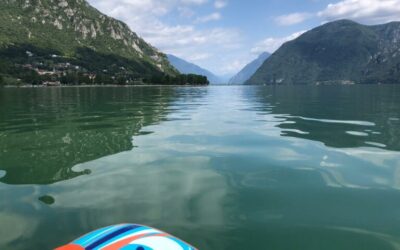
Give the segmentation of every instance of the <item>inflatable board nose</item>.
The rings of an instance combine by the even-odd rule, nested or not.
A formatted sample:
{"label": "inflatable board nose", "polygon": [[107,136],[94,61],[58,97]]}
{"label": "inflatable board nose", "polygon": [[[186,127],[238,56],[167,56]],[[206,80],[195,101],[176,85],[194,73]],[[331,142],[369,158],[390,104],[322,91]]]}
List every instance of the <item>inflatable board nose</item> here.
{"label": "inflatable board nose", "polygon": [[100,229],[86,235],[78,239],[67,245],[54,249],[57,250],[150,250],[197,250],[185,242],[173,236],[159,230],[146,226],[131,224],[121,224]]}

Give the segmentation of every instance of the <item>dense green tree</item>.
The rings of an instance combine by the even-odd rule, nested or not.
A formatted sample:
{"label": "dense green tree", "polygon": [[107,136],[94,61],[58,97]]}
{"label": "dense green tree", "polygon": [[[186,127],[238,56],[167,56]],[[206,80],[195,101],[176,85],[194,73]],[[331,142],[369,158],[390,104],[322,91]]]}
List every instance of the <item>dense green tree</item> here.
{"label": "dense green tree", "polygon": [[123,76],[121,75],[117,77],[116,80],[116,84],[121,85],[125,85],[128,80],[126,76]]}
{"label": "dense green tree", "polygon": [[80,71],[77,75],[78,80],[78,84],[80,85],[85,84],[90,84],[91,82],[90,78],[88,76],[81,72]]}
{"label": "dense green tree", "polygon": [[24,83],[35,85],[39,85],[42,82],[40,77],[37,72],[36,72],[32,70],[25,70],[20,72],[19,77],[22,81]]}
{"label": "dense green tree", "polygon": [[[106,55],[100,54],[92,50],[84,49],[80,51],[80,57],[51,57],[49,53],[58,54],[51,50],[42,49],[30,46],[11,46],[11,47],[0,49],[0,74],[8,77],[11,79],[21,79],[21,83],[26,84],[39,84],[45,81],[59,81],[64,85],[95,84],[102,84],[106,85],[113,84],[119,84],[123,85],[130,84],[140,84],[144,83],[149,84],[172,85],[185,85],[192,84],[197,85],[208,84],[207,78],[203,76],[178,74],[174,75],[155,73],[128,59],[116,56]],[[39,75],[35,70],[51,71],[56,70],[59,75]],[[30,51],[34,56],[28,57],[25,51]],[[89,75],[95,75],[94,79],[90,78]]]}

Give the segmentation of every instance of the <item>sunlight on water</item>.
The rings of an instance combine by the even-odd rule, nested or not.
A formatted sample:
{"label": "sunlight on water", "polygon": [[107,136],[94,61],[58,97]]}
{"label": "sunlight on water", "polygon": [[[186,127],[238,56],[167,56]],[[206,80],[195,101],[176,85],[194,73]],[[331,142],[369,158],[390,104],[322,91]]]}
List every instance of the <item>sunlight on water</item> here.
{"label": "sunlight on water", "polygon": [[366,126],[375,126],[376,124],[371,122],[361,121],[340,120],[321,119],[316,119],[304,117],[298,116],[288,116],[284,118],[295,118],[304,120],[309,121],[319,122],[326,123],[345,124],[355,125]]}
{"label": "sunlight on water", "polygon": [[355,131],[346,131],[346,133],[350,135],[364,137],[368,137],[369,135],[368,133]]}

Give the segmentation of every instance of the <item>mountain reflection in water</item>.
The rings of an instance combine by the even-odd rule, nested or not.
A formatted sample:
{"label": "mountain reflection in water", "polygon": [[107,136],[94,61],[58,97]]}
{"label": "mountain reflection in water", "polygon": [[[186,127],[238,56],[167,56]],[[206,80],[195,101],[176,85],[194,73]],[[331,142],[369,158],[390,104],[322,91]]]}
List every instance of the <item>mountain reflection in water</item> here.
{"label": "mountain reflection in water", "polygon": [[0,105],[0,169],[7,171],[0,181],[9,184],[48,184],[70,179],[85,174],[90,174],[90,170],[73,171],[72,167],[78,164],[133,149],[132,136],[141,134],[141,128],[165,120],[167,115],[173,110],[172,103],[177,94],[173,88],[106,88],[65,88],[43,89],[14,89],[1,92]]}
{"label": "mountain reflection in water", "polygon": [[227,249],[234,250],[255,248],[281,250],[387,250],[400,249],[400,226],[398,222],[400,202],[400,88],[396,86],[293,86],[281,87],[215,86],[198,88],[156,87],[115,88],[0,89],[0,182],[0,236],[0,250],[51,249],[95,229],[115,223],[130,222],[149,225],[171,233],[202,249]]}

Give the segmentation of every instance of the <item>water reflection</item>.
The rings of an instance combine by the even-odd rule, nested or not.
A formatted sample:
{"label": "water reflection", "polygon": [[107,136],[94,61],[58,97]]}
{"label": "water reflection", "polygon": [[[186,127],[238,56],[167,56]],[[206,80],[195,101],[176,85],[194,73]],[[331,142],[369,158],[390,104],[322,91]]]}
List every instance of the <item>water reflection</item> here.
{"label": "water reflection", "polygon": [[[225,177],[213,169],[210,164],[211,157],[207,152],[194,154],[193,152],[169,139],[177,135],[190,133],[189,122],[181,117],[187,117],[194,110],[186,109],[168,115],[168,121],[160,125],[147,126],[145,130],[155,132],[134,137],[134,142],[137,148],[74,166],[72,170],[78,172],[88,168],[93,174],[88,176],[83,176],[64,182],[55,183],[50,186],[44,185],[38,186],[33,190],[22,185],[17,196],[15,189],[13,193],[4,192],[4,198],[10,202],[3,205],[3,209],[7,211],[17,208],[17,212],[27,214],[39,218],[40,222],[33,235],[15,242],[8,242],[5,249],[22,249],[27,245],[54,247],[62,241],[67,241],[96,228],[117,222],[128,221],[156,226],[185,238],[189,238],[187,234],[218,227],[227,224],[226,204],[228,200],[228,188]],[[44,194],[53,197],[55,202],[50,208],[34,202],[34,197]],[[49,237],[49,228],[55,221],[64,226],[52,232],[56,237]],[[208,240],[215,246],[215,239],[210,235]],[[207,242],[208,232],[200,241]],[[199,126],[194,131],[206,131]],[[195,104],[196,99],[184,100]],[[202,119],[193,115],[192,119]],[[190,145],[194,147],[196,143],[192,141]],[[221,241],[220,246],[227,245]],[[11,199],[18,196],[18,200]],[[197,105],[199,110],[203,107]],[[171,106],[175,106],[174,101]],[[63,220],[68,217],[68,221]]]}
{"label": "water reflection", "polygon": [[38,225],[38,221],[36,218],[29,216],[23,216],[23,215],[10,212],[5,212],[1,211],[0,214],[1,227],[0,228],[0,246],[5,246],[11,242],[16,241],[24,237],[30,237],[36,229]]}
{"label": "water reflection", "polygon": [[400,124],[399,120],[400,112],[399,100],[400,96],[400,88],[395,85],[392,86],[326,86],[317,88],[313,87],[298,87],[286,88],[282,87],[260,88],[246,88],[244,94],[247,99],[257,103],[257,109],[260,113],[275,114],[276,118],[282,119],[278,127],[282,129],[282,135],[323,142],[327,146],[342,148],[369,146],[385,147],[390,150],[400,150]]}
{"label": "water reflection", "polygon": [[[109,154],[88,158],[67,168],[74,173],[91,172],[75,178],[46,185],[0,185],[0,197],[7,202],[0,203],[0,222],[13,223],[21,218],[32,221],[32,225],[23,224],[24,230],[12,230],[0,244],[0,248],[17,250],[32,246],[38,249],[49,249],[99,227],[122,222],[140,223],[163,229],[188,241],[201,249],[247,249],[252,248],[325,250],[330,249],[356,250],[399,249],[400,212],[400,155],[397,138],[379,135],[398,135],[395,117],[399,107],[384,97],[398,96],[398,90],[389,88],[385,90],[351,88],[343,90],[333,90],[329,87],[313,88],[223,87],[197,88],[167,88],[163,90],[140,90],[144,94],[123,101],[124,93],[117,94],[118,100],[108,101],[110,96],[86,116],[78,117],[72,114],[77,131],[96,131],[102,134],[128,127],[138,118],[147,119],[127,132],[106,137],[104,144],[114,150],[125,141],[119,138],[129,138],[129,148]],[[59,133],[56,139],[62,143],[74,143],[73,133]],[[357,104],[370,97],[374,104],[358,111]],[[49,121],[46,126],[60,126]],[[91,125],[98,124],[102,125],[95,129]]]}
{"label": "water reflection", "polygon": [[[6,89],[1,92],[0,105],[0,168],[6,171],[6,175],[1,177],[0,181],[9,184],[49,184],[91,173],[87,170],[77,171],[71,170],[74,165],[132,149],[132,136],[139,134],[142,127],[159,122],[166,119],[166,115],[178,107],[170,107],[178,94],[180,98],[196,98],[197,94],[202,95],[201,91],[193,90],[186,95],[179,95],[176,89],[170,88],[56,88],[35,90],[29,89]],[[185,108],[192,108],[188,104]]]}
{"label": "water reflection", "polygon": [[55,200],[52,196],[46,195],[42,196],[37,199],[45,204],[50,205],[54,204]]}
{"label": "water reflection", "polygon": [[[258,121],[265,124],[271,132],[271,125],[278,130],[274,131],[289,140],[285,142],[279,139],[280,143],[285,145],[287,152],[280,157],[287,160],[293,158],[293,151],[305,159],[297,158],[294,168],[315,171],[319,174],[326,185],[332,187],[363,188],[400,188],[398,184],[400,176],[396,173],[400,170],[400,148],[399,139],[400,123],[396,124],[394,117],[400,115],[400,106],[398,102],[400,95],[400,88],[396,86],[360,86],[345,87],[335,86],[327,86],[318,88],[313,87],[291,88],[243,88],[243,95],[248,101],[253,103],[253,109],[257,111],[259,116]],[[328,147],[321,147],[318,143],[322,143]],[[313,141],[317,143],[304,141],[304,139]]]}

